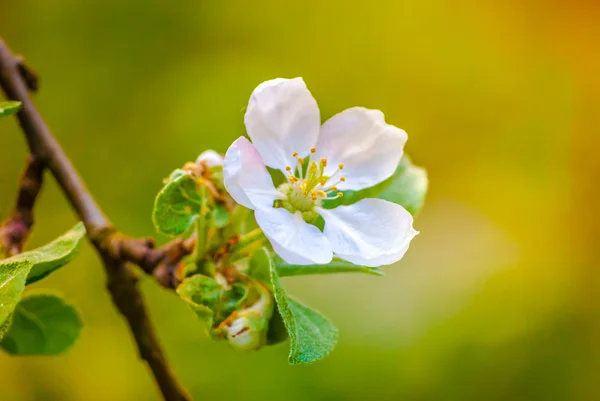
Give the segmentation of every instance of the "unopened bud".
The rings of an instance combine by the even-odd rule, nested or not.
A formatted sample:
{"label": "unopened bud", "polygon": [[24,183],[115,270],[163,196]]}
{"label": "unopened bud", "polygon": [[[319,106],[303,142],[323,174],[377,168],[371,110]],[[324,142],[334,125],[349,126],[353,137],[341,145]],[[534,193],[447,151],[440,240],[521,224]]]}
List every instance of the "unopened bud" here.
{"label": "unopened bud", "polygon": [[199,155],[196,161],[196,165],[200,165],[204,164],[206,167],[210,168],[218,166],[222,166],[223,162],[223,158],[220,154],[213,150],[208,150]]}
{"label": "unopened bud", "polygon": [[247,308],[235,312],[228,318],[229,322],[222,324],[222,329],[226,335],[228,342],[235,348],[242,350],[256,350],[262,347],[266,341],[266,335],[268,328],[268,324],[272,316],[273,310],[273,298],[268,288],[261,283],[256,282],[260,297],[254,304]]}
{"label": "unopened bud", "polygon": [[233,347],[242,350],[255,350],[259,348],[263,345],[264,329],[261,329],[259,324],[260,318],[258,315],[250,315],[241,317],[233,321],[230,326],[224,328],[229,342]]}

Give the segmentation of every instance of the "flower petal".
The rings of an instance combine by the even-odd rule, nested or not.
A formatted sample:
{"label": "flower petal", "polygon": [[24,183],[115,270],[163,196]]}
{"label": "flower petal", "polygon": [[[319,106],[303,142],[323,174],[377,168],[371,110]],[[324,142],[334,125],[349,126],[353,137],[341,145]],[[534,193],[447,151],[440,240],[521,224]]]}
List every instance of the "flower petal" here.
{"label": "flower petal", "polygon": [[332,258],[332,251],[331,246],[323,233],[316,227],[305,222],[299,212],[292,214],[288,210],[281,208],[263,208],[255,210],[255,217],[258,224],[271,243],[276,253],[284,259],[287,263],[299,265],[324,264],[331,262]]}
{"label": "flower petal", "polygon": [[199,164],[204,163],[209,168],[223,165],[223,158],[220,154],[213,150],[207,150],[200,154],[196,160],[196,164],[201,165]]}
{"label": "flower petal", "polygon": [[418,232],[412,228],[413,218],[402,206],[380,199],[364,199],[356,203],[348,206],[340,206],[331,210],[320,209],[316,210],[325,220],[324,232],[331,244],[334,253],[340,257],[358,265],[371,266],[387,265],[400,260],[408,248],[411,240]]}
{"label": "flower petal", "polygon": [[224,183],[225,187],[234,200],[240,204],[251,209],[262,206],[267,207],[272,207],[274,199],[279,199],[285,196],[275,189],[271,177],[266,168],[260,154],[252,144],[244,137],[240,137],[230,146],[226,153],[223,165]]}
{"label": "flower petal", "polygon": [[317,151],[315,157],[328,159],[328,166],[325,172],[327,176],[333,174],[340,163],[344,163],[344,169],[336,177],[345,176],[347,180],[336,186],[341,189],[358,190],[372,186],[390,177],[395,171],[403,153],[403,148],[407,140],[407,134],[402,130],[386,123],[382,111],[356,107],[345,110],[326,121],[322,126],[316,147]]}
{"label": "flower petal", "polygon": [[320,125],[320,113],[316,102],[306,86],[302,78],[286,79],[279,78],[261,83],[252,93],[244,120],[248,134],[268,166],[284,171],[286,166],[296,166],[296,161],[292,154],[297,151],[300,157],[305,157],[316,143]]}

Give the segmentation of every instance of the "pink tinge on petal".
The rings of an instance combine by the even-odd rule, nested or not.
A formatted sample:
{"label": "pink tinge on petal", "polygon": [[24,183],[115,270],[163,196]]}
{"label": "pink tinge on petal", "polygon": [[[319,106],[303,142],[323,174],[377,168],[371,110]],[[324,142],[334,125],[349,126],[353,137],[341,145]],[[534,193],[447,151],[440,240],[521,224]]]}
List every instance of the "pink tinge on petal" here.
{"label": "pink tinge on petal", "polygon": [[224,183],[225,187],[234,200],[240,204],[251,209],[262,206],[271,207],[275,199],[279,199],[284,196],[275,189],[270,175],[267,170],[260,154],[254,146],[244,137],[239,137],[229,148],[226,153],[223,165]]}

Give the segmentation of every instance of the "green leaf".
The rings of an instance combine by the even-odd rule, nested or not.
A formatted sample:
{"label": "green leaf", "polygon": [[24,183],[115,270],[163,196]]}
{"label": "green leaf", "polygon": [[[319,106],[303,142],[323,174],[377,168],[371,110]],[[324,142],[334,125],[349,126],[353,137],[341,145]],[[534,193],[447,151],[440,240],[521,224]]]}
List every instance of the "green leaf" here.
{"label": "green leaf", "polygon": [[428,189],[428,179],[426,170],[420,167],[414,166],[406,155],[393,176],[386,180],[389,184],[377,197],[403,206],[414,216],[420,211],[424,203],[426,194]]}
{"label": "green leaf", "polygon": [[44,246],[0,261],[0,325],[4,323],[15,308],[19,300],[26,284],[30,284],[41,279],[70,261],[77,255],[81,240],[85,234],[85,229],[82,223],[79,223],[64,235]]}
{"label": "green leaf", "polygon": [[4,323],[13,312],[21,297],[22,292],[24,291],[26,279],[32,266],[32,262],[25,260],[10,261],[2,260],[0,262],[0,325]]}
{"label": "green leaf", "polygon": [[181,298],[185,301],[201,320],[206,321],[211,327],[214,319],[214,315],[220,301],[221,297],[222,286],[213,279],[209,277],[198,274],[191,277],[187,278],[177,287],[176,291]]}
{"label": "green leaf", "polygon": [[239,283],[234,283],[228,291],[222,288],[221,297],[221,301],[215,311],[215,324],[219,324],[235,311],[241,311],[244,301],[248,299],[249,291],[248,287]]}
{"label": "green leaf", "polygon": [[22,107],[22,106],[21,102],[15,101],[6,101],[4,102],[0,102],[0,117],[5,117],[13,114],[19,111]]}
{"label": "green leaf", "polygon": [[12,323],[12,314],[10,314],[6,320],[1,324],[0,325],[0,340],[2,339],[10,327]]}
{"label": "green leaf", "polygon": [[37,294],[24,297],[15,309],[11,325],[0,344],[8,353],[15,355],[57,355],[67,350],[79,336],[82,326],[81,320],[75,308],[56,295],[46,294]]}
{"label": "green leaf", "polygon": [[248,288],[238,283],[233,284],[230,289],[226,289],[211,277],[198,274],[184,280],[177,288],[176,291],[181,298],[185,301],[201,320],[205,321],[211,327],[220,323],[235,311],[242,309],[242,305],[248,296]]}
{"label": "green leaf", "polygon": [[280,315],[287,330],[290,338],[290,351],[288,359],[291,364],[310,363],[321,359],[328,355],[338,341],[338,330],[330,321],[321,314],[287,295],[281,285],[276,269],[272,264],[271,273],[271,277],[274,290],[274,294]]}
{"label": "green leaf", "polygon": [[271,265],[271,258],[266,248],[262,247],[254,252],[250,258],[248,265],[247,275],[255,279],[267,284],[271,285],[271,279],[270,275]]}
{"label": "green leaf", "polygon": [[62,236],[43,246],[30,251],[25,252],[3,261],[8,261],[25,260],[30,261],[33,265],[25,283],[28,285],[40,280],[70,262],[78,255],[82,241],[86,234],[86,230],[83,223],[79,223]]}
{"label": "green leaf", "polygon": [[191,228],[200,214],[202,205],[202,197],[197,189],[197,184],[193,177],[185,171],[178,169],[173,172],[157,196],[155,201],[152,218],[155,226],[158,231],[164,234],[174,236],[183,234]]}
{"label": "green leaf", "polygon": [[404,155],[393,175],[389,178],[381,183],[369,188],[358,191],[344,191],[344,196],[333,201],[326,202],[323,207],[330,209],[342,205],[349,205],[366,198],[377,198],[386,200],[401,205],[406,209],[414,216],[419,212],[423,205],[428,188],[428,180],[426,170],[422,168],[413,165],[408,155]]}
{"label": "green leaf", "polygon": [[336,257],[327,265],[291,265],[286,262],[277,255],[272,255],[273,262],[280,277],[293,276],[327,274],[342,273],[363,273],[380,276],[384,275],[384,274],[379,267],[369,267],[356,265]]}
{"label": "green leaf", "polygon": [[266,345],[275,345],[284,341],[288,339],[289,336],[281,315],[277,307],[275,309],[269,322],[266,341]]}

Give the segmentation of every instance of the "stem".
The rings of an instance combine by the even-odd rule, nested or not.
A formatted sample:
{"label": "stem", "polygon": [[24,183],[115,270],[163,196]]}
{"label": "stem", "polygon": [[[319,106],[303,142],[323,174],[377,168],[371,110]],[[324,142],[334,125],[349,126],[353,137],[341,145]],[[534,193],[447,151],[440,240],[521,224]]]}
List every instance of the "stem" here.
{"label": "stem", "polygon": [[206,208],[206,187],[201,185],[201,192],[202,200],[200,208],[200,212],[195,226],[196,230],[196,242],[194,259],[198,265],[201,263],[206,253],[207,227],[207,216],[204,212]]}
{"label": "stem", "polygon": [[239,242],[231,249],[231,253],[228,259],[229,262],[234,262],[241,259],[251,255],[258,248],[266,243],[266,238],[263,233],[262,229],[257,228],[239,238]]}
{"label": "stem", "polygon": [[245,234],[239,238],[238,246],[242,247],[250,243],[259,238],[263,235],[263,233],[262,229],[258,228],[255,229]]}
{"label": "stem", "polygon": [[[4,42],[0,38],[0,85],[9,99],[21,101],[24,108],[16,114],[31,151],[50,171],[57,181],[63,192],[88,230],[88,236],[102,259],[107,276],[107,287],[111,294],[114,304],[127,321],[137,345],[141,358],[147,362],[162,393],[165,400],[188,400],[189,396],[179,384],[166,360],[153,328],[141,293],[136,285],[137,277],[126,265],[128,259],[123,257],[122,241],[115,241],[112,237],[118,234],[86,188],[73,166],[45,123],[29,97],[28,90],[32,85],[23,78],[23,61],[14,56]],[[142,246],[148,249],[148,241],[143,240]]]}

